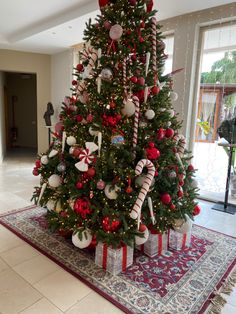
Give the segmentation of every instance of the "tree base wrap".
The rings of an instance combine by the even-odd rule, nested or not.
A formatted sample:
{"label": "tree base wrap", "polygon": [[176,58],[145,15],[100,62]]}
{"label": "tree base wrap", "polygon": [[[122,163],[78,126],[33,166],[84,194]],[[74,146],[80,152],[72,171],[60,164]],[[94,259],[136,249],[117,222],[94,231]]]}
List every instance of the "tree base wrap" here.
{"label": "tree base wrap", "polygon": [[152,233],[152,230],[147,241],[142,245],[137,246],[137,249],[142,251],[145,254],[150,257],[153,257],[157,255],[161,255],[168,250],[168,234],[166,233],[160,234],[162,233]]}
{"label": "tree base wrap", "polygon": [[168,242],[169,249],[176,250],[182,250],[191,246],[191,231],[183,234],[175,231],[175,230],[170,229],[169,231]]}
{"label": "tree base wrap", "polygon": [[125,245],[120,247],[121,248],[114,249],[106,244],[106,243],[99,242],[96,247],[95,260],[95,264],[101,267],[112,274],[112,275],[116,275],[123,271],[127,268],[133,264],[133,248]]}

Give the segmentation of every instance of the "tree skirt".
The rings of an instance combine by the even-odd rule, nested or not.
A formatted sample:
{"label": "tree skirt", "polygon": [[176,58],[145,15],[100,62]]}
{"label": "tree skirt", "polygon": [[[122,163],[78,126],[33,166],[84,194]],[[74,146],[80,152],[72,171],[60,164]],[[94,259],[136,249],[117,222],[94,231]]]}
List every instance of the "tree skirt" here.
{"label": "tree skirt", "polygon": [[89,250],[79,250],[68,240],[47,230],[44,216],[46,211],[42,208],[32,206],[0,216],[0,221],[3,225],[65,269],[118,307],[126,313],[150,313],[154,314],[203,313],[207,310],[211,313],[219,313],[225,302],[222,292],[229,293],[236,282],[236,239],[232,237],[201,227],[194,225],[192,235],[192,248],[179,252],[168,251],[162,257],[150,258],[135,250],[134,264],[123,273],[117,276],[112,276],[94,264],[94,252]]}

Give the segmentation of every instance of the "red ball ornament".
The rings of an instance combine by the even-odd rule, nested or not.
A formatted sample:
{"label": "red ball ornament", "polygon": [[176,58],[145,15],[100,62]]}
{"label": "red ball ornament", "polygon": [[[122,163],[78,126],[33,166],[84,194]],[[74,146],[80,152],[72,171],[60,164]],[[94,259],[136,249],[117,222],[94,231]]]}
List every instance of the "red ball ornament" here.
{"label": "red ball ornament", "polygon": [[88,114],[87,118],[86,116],[86,121],[90,123],[93,121],[93,115],[92,114]]}
{"label": "red ball ornament", "polygon": [[103,230],[106,232],[114,232],[118,230],[121,224],[122,223],[118,220],[109,218],[110,217],[107,217],[107,216],[103,218],[102,223]]}
{"label": "red ball ornament", "polygon": [[76,69],[78,70],[76,71],[82,72],[84,70],[84,66],[81,64],[77,64]]}
{"label": "red ball ornament", "polygon": [[153,7],[153,0],[148,0],[147,3],[147,12],[151,12]]}
{"label": "red ball ornament", "polygon": [[82,197],[77,199],[76,200],[74,204],[74,211],[78,214],[80,214],[83,219],[85,219],[87,215],[91,213],[92,211],[91,206],[90,208],[90,203],[87,199],[86,197]]}
{"label": "red ball ornament", "polygon": [[108,3],[109,5],[109,0],[99,0],[99,5],[101,8],[107,5]]}
{"label": "red ball ornament", "polygon": [[32,172],[34,176],[38,176],[39,175],[38,168],[34,167],[33,171]]}
{"label": "red ball ornament", "polygon": [[147,228],[148,227],[144,224],[140,224],[139,229],[140,232],[144,232]]}
{"label": "red ball ornament", "polygon": [[171,128],[167,128],[165,133],[165,137],[168,138],[170,138],[174,136],[174,130]]}
{"label": "red ball ornament", "polygon": [[199,213],[200,215],[201,209],[199,205],[198,206],[197,204],[194,208],[193,213],[194,216],[198,215]]}
{"label": "red ball ornament", "polygon": [[129,2],[131,6],[135,6],[137,4],[137,0],[129,0]]}
{"label": "red ball ornament", "polygon": [[165,136],[166,130],[162,128],[160,128],[157,133],[157,138],[158,140],[162,140]]}
{"label": "red ball ornament", "polygon": [[154,95],[156,95],[160,92],[160,88],[157,86],[153,86],[151,89],[151,93]]}
{"label": "red ball ornament", "polygon": [[138,82],[138,78],[136,76],[132,76],[130,79],[131,82],[135,84]]}
{"label": "red ball ornament", "polygon": [[97,183],[97,187],[99,190],[103,190],[104,189],[106,184],[105,183],[103,180],[99,180]]}
{"label": "red ball ornament", "polygon": [[74,147],[72,151],[72,155],[77,158],[78,158],[81,153],[81,149],[77,147]]}
{"label": "red ball ornament", "polygon": [[73,80],[72,83],[73,86],[76,86],[77,85],[77,81],[75,80]]}
{"label": "red ball ornament", "polygon": [[179,186],[183,187],[182,186],[184,185],[184,181],[182,180],[179,181]]}
{"label": "red ball ornament", "polygon": [[128,194],[132,193],[133,190],[131,186],[128,186],[126,189],[126,193]]}
{"label": "red ball ornament", "polygon": [[110,30],[111,26],[111,23],[109,21],[105,21],[103,25],[104,25],[105,29]]}
{"label": "red ball ornament", "polygon": [[83,116],[81,115],[76,115],[76,118],[77,122],[81,122],[83,120]]}
{"label": "red ball ornament", "polygon": [[140,36],[139,38],[139,42],[142,43],[146,40],[144,38]]}
{"label": "red ball ornament", "polygon": [[94,177],[96,175],[96,171],[94,167],[93,169],[92,167],[88,169],[87,173],[90,178]]}
{"label": "red ball ornament", "polygon": [[191,163],[188,167],[188,171],[194,171],[195,170],[193,165]]}
{"label": "red ball ornament", "polygon": [[140,28],[145,28],[145,22],[143,20],[140,24]]}
{"label": "red ball ornament", "polygon": [[170,209],[173,210],[175,210],[176,206],[172,203],[170,205]]}
{"label": "red ball ornament", "polygon": [[145,78],[143,77],[139,77],[137,81],[137,82],[139,85],[144,86],[145,84]]}
{"label": "red ball ornament", "polygon": [[35,164],[36,168],[40,168],[41,166],[41,162],[38,158],[35,162]]}
{"label": "red ball ornament", "polygon": [[163,196],[162,194],[160,199],[162,203],[167,205],[168,204],[171,202],[171,197],[168,193],[164,193]]}
{"label": "red ball ornament", "polygon": [[78,190],[83,189],[83,183],[79,181],[76,183],[76,187]]}
{"label": "red ball ornament", "polygon": [[149,142],[149,147],[147,148],[146,149],[147,158],[150,160],[154,160],[159,158],[160,156],[160,152],[156,147],[155,149],[155,144],[151,142],[150,144]]}
{"label": "red ball ornament", "polygon": [[184,193],[183,192],[182,190],[179,190],[177,194],[179,198],[182,198]]}

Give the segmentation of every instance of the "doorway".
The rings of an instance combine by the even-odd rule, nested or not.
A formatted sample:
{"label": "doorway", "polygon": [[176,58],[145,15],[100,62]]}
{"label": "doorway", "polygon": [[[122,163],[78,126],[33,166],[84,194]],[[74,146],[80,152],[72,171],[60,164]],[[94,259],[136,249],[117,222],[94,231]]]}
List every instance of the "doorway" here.
{"label": "doorway", "polygon": [[5,123],[6,145],[6,151],[8,155],[35,155],[37,152],[37,98],[36,75],[37,74],[31,73],[5,72],[4,96],[5,102]]}
{"label": "doorway", "polygon": [[[193,161],[194,165],[197,170],[196,177],[198,184],[200,197],[212,201],[223,201],[224,199],[229,156],[229,150],[225,147],[219,145],[221,141],[227,140],[226,135],[225,138],[219,136],[219,128],[224,121],[236,118],[236,24],[230,23],[223,25],[202,30],[202,37],[203,41],[202,45],[200,73],[200,87],[199,91],[195,138],[194,139],[194,157]],[[231,186],[231,192],[229,196],[229,202],[236,205],[236,187]],[[231,166],[231,180],[236,175],[236,166],[233,159]]]}

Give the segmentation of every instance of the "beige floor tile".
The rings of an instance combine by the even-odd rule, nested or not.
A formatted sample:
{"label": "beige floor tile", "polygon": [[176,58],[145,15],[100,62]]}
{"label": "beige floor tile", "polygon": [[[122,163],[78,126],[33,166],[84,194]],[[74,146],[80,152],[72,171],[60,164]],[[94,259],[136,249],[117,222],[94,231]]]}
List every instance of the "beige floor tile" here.
{"label": "beige floor tile", "polygon": [[15,314],[20,312],[20,311],[33,304],[41,298],[42,298],[41,294],[29,284],[25,280],[12,270],[8,268],[8,270],[2,272],[0,278],[0,313],[5,314]]}
{"label": "beige floor tile", "polygon": [[9,269],[9,267],[0,257],[0,273],[5,270],[8,269]]}
{"label": "beige floor tile", "polygon": [[64,313],[69,314],[120,314],[124,312],[122,311],[115,306],[104,298],[102,297],[98,294],[94,292],[91,292],[91,293],[73,306],[67,311]]}
{"label": "beige floor tile", "polygon": [[0,253],[6,251],[7,251],[15,247],[25,244],[25,242],[19,238],[7,229],[1,225],[0,226]]}
{"label": "beige floor tile", "polygon": [[43,298],[31,306],[19,313],[20,314],[62,314],[63,312],[61,311],[46,299],[44,298]]}
{"label": "beige floor tile", "polygon": [[41,254],[37,256],[14,267],[13,268],[17,273],[30,283],[33,284],[41,280],[46,277],[50,274],[59,270],[59,266]]}
{"label": "beige floor tile", "polygon": [[11,250],[0,253],[1,258],[9,265],[12,267],[17,265],[30,259],[38,255],[39,255],[38,251],[34,249],[34,248],[27,244],[25,244],[18,247],[11,249]]}
{"label": "beige floor tile", "polygon": [[54,304],[62,311],[66,311],[80,300],[89,294],[92,290],[85,285],[76,278],[71,275],[63,270],[60,270],[50,275],[33,286],[38,290],[50,301]]}

